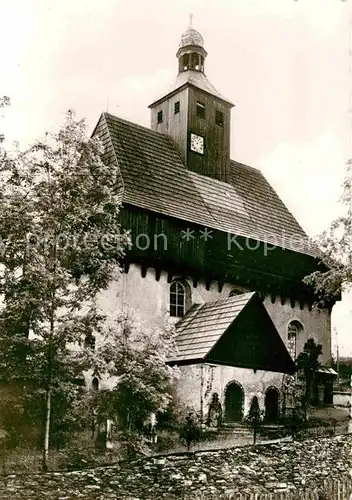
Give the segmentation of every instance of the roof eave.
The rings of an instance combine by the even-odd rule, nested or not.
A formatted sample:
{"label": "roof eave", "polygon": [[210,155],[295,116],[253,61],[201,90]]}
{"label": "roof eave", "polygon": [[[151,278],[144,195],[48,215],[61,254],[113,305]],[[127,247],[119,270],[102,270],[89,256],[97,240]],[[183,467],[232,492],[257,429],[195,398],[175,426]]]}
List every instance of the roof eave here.
{"label": "roof eave", "polygon": [[166,360],[166,364],[170,365],[171,366],[183,366],[188,365],[199,364],[204,363],[205,359],[204,357],[202,358],[197,357],[199,358],[183,359],[178,359],[174,358],[169,360]]}
{"label": "roof eave", "polygon": [[216,97],[230,107],[235,107],[235,104],[228,100],[224,98],[222,98],[197,86],[192,83],[187,81],[188,82],[186,82],[170,92],[164,96],[156,100],[149,105],[148,108],[153,108],[167,99],[178,93],[187,87],[192,87],[201,91],[208,95],[214,96]]}
{"label": "roof eave", "polygon": [[280,370],[278,369],[264,370],[261,368],[250,367],[240,363],[235,363],[219,361],[220,360],[213,359],[210,357],[206,357],[204,361],[205,362],[211,364],[234,367],[251,370],[255,372],[258,371],[267,371],[275,373],[286,373],[291,375],[295,373],[294,362],[291,367],[286,369],[286,371]]}

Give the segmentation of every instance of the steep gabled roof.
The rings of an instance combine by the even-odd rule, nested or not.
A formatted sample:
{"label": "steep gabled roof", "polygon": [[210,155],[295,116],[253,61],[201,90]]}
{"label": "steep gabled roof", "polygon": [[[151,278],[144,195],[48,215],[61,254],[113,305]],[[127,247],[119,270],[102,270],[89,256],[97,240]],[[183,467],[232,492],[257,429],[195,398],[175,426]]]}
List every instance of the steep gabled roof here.
{"label": "steep gabled roof", "polygon": [[310,244],[306,234],[259,170],[234,161],[230,161],[230,181],[227,183],[204,176],[186,169],[171,139],[167,136],[104,112],[94,132],[102,137],[111,161],[116,161],[120,171],[123,203],[209,228],[260,241],[316,257],[316,251]]}
{"label": "steep gabled roof", "polygon": [[245,306],[253,296],[255,292],[251,292],[213,302],[208,302],[204,304],[197,304],[193,306],[181,320],[177,323],[177,334],[176,341],[178,352],[175,361],[200,360],[204,359]]}
{"label": "steep gabled roof", "polygon": [[290,356],[265,307],[257,294],[253,292],[231,297],[213,302],[193,306],[176,326],[176,339],[177,355],[168,360],[170,364],[192,364],[205,362],[230,366],[266,370],[283,373],[293,373],[295,369],[293,361]]}

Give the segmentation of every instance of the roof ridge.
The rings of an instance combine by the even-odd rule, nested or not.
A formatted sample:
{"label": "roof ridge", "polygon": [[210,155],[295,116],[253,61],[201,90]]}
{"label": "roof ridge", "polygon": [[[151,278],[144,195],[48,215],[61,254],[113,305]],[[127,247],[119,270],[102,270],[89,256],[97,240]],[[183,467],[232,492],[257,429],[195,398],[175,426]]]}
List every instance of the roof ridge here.
{"label": "roof ridge", "polygon": [[[274,244],[292,251],[316,257],[316,251],[310,249],[308,236],[291,212],[259,169],[234,160],[229,160],[229,183],[187,169],[179,151],[171,137],[146,127],[104,111],[100,120],[105,120],[121,172],[124,183],[124,203],[167,216],[223,232]],[[290,240],[297,235],[298,240]]]}
{"label": "roof ridge", "polygon": [[227,297],[213,301],[208,301],[201,305],[204,306],[214,306],[229,302],[236,302],[240,300],[241,299],[248,298],[248,299],[255,295],[256,293],[255,291],[251,291],[249,292],[245,292],[241,294]]}
{"label": "roof ridge", "polygon": [[140,129],[147,132],[159,137],[162,137],[168,139],[170,137],[165,134],[156,131],[148,127],[131,121],[112,114],[108,112],[104,112],[103,111],[102,116],[108,117],[108,119],[112,119],[112,120],[124,123],[127,125],[133,126],[135,128]]}

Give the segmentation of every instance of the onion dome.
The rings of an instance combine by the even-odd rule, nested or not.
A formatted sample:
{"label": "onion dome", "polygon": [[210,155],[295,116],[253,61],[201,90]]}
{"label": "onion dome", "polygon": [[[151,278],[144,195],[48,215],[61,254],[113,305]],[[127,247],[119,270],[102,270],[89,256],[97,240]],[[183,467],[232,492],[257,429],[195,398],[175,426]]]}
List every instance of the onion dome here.
{"label": "onion dome", "polygon": [[[179,73],[190,70],[204,73],[204,63],[207,53],[204,48],[204,41],[202,35],[198,31],[193,28],[191,22],[189,26],[182,34],[178,50],[176,56],[179,61]],[[191,20],[192,22],[192,15]]]}
{"label": "onion dome", "polygon": [[196,46],[204,47],[204,41],[202,35],[196,30],[192,27],[188,27],[186,31],[182,33],[179,47],[181,48],[186,47],[191,45]]}

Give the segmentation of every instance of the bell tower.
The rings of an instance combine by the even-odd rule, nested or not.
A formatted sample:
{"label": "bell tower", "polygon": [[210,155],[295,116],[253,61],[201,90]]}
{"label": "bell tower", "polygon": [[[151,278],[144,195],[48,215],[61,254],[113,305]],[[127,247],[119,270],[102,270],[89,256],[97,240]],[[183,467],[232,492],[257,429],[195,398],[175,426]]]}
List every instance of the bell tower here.
{"label": "bell tower", "polygon": [[149,107],[151,111],[151,129],[169,135],[173,140],[187,169],[223,181],[228,182],[228,168],[230,157],[230,114],[233,104],[222,96],[209,81],[205,75],[205,60],[207,56],[202,35],[192,27],[191,22],[189,27],[182,35],[176,56],[178,60],[178,74],[174,84],[167,94],[154,102]]}

